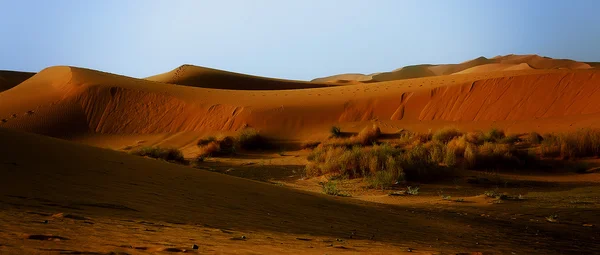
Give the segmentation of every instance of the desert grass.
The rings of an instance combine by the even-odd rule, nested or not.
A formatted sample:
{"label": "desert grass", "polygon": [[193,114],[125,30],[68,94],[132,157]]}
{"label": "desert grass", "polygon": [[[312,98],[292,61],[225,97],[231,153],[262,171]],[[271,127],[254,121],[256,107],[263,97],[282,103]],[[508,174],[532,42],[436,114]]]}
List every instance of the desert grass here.
{"label": "desert grass", "polygon": [[234,155],[236,152],[236,148],[237,146],[235,138],[228,136],[221,136],[219,137],[211,137],[203,139],[198,142],[200,148],[200,152],[198,157],[204,158],[214,156]]}
{"label": "desert grass", "polygon": [[341,137],[342,133],[340,127],[336,126],[332,126],[330,129],[330,137],[338,138]]}
{"label": "desert grass", "polygon": [[259,131],[253,128],[245,128],[238,132],[236,140],[239,148],[246,150],[257,150],[270,149],[272,145],[268,139],[260,134]]}
{"label": "desert grass", "polygon": [[542,156],[547,157],[560,157],[564,159],[571,159],[587,157],[595,157],[600,156],[600,129],[582,129],[572,132],[557,134],[551,134],[544,136],[540,146]]}
{"label": "desert grass", "polygon": [[454,127],[445,127],[435,132],[432,136],[432,140],[444,143],[448,143],[448,142],[456,137],[463,135],[461,131]]}
{"label": "desert grass", "polygon": [[144,157],[148,157],[182,164],[188,164],[184,157],[182,152],[175,148],[150,147],[142,147],[131,152],[131,154]]}

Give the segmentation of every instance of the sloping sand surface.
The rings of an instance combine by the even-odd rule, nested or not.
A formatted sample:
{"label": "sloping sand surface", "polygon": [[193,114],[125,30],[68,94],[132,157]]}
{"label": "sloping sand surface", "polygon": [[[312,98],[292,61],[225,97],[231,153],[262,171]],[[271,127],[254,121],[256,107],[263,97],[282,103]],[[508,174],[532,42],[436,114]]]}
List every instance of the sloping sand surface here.
{"label": "sloping sand surface", "polygon": [[230,72],[214,69],[189,65],[183,65],[169,72],[146,78],[146,80],[197,87],[222,89],[243,90],[277,90],[296,89],[326,87],[333,85],[316,82],[306,82],[267,78],[242,74]]}
{"label": "sloping sand surface", "polygon": [[492,72],[505,71],[530,70],[532,69],[527,63],[515,64],[504,64],[494,63],[492,64],[488,64],[480,65],[470,68],[454,73],[455,74],[459,74],[480,73]]}
{"label": "sloping sand surface", "polygon": [[[313,254],[349,252],[370,252],[384,254],[403,252],[410,246],[416,253],[427,254],[443,252],[480,252],[509,253],[517,250],[522,252],[556,254],[562,251],[586,253],[597,248],[597,244],[585,241],[592,230],[568,225],[553,229],[536,226],[541,232],[523,231],[529,222],[508,222],[498,219],[483,219],[477,215],[458,218],[455,212],[433,211],[402,206],[389,206],[296,191],[291,189],[143,158],[46,137],[0,129],[0,139],[12,147],[0,153],[0,220],[2,224],[0,252],[4,254],[76,252],[124,252],[136,254],[140,252],[191,250],[191,245],[197,242],[205,253],[296,253],[303,251]],[[571,238],[582,240],[579,248],[570,247]],[[560,237],[560,233],[566,231],[573,233],[568,240]],[[473,243],[484,242],[473,251]],[[494,224],[502,229],[490,228],[488,224]],[[522,243],[535,238],[536,243]]]}
{"label": "sloping sand surface", "polygon": [[165,84],[78,68],[66,67],[52,67],[41,72],[15,88],[0,94],[0,126],[66,138],[92,134],[175,134],[179,132],[211,133],[218,132],[234,132],[247,126],[255,127],[265,133],[290,139],[314,135],[326,135],[331,125],[342,124],[345,129],[358,130],[373,121],[385,122],[384,131],[393,132],[408,126],[426,130],[455,122],[467,129],[484,128],[491,126],[543,130],[543,126],[537,127],[536,122],[564,118],[575,120],[560,128],[551,127],[548,131],[600,125],[588,119],[590,115],[600,113],[600,109],[594,102],[600,99],[600,94],[597,90],[600,77],[598,71],[540,70],[501,72],[481,74],[465,74],[325,88],[294,90],[272,90],[256,91],[211,89]]}
{"label": "sloping sand surface", "polygon": [[7,90],[19,84],[33,76],[36,73],[22,72],[10,71],[6,71],[0,70],[0,92]]}

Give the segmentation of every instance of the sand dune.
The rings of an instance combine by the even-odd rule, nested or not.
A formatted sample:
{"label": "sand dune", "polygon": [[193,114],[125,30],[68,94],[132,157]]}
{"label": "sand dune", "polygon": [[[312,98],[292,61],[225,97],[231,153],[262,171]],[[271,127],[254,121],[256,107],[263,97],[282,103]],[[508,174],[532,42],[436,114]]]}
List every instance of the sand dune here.
{"label": "sand dune", "polygon": [[476,66],[463,70],[462,71],[453,73],[454,74],[459,74],[480,73],[492,72],[507,71],[530,70],[532,69],[527,63],[515,64],[504,64],[495,63],[491,64],[485,64]]}
{"label": "sand dune", "polygon": [[497,56],[490,59],[483,57],[479,57],[475,59],[463,62],[459,64],[448,64],[432,65],[428,64],[403,67],[390,72],[366,75],[358,74],[352,74],[336,75],[312,80],[316,81],[331,82],[337,80],[341,77],[345,80],[352,80],[364,82],[371,82],[386,81],[446,75],[461,73],[473,73],[507,71],[534,69],[590,69],[594,63],[586,63],[563,59],[554,59],[546,57],[541,57],[537,55],[509,55],[505,56]]}
{"label": "sand dune", "polygon": [[[518,130],[535,129],[552,131],[592,126],[600,127],[600,122],[589,118],[590,114],[600,114],[600,108],[593,102],[600,99],[600,94],[595,90],[600,78],[597,70],[538,70],[464,74],[324,88],[293,90],[271,90],[259,91],[210,89],[166,84],[72,67],[53,67],[42,71],[13,89],[0,93],[0,126],[65,138],[98,134],[138,135],[157,134],[175,134],[181,132],[193,132],[197,134],[234,132],[247,126],[255,127],[265,133],[290,139],[299,139],[309,136],[326,135],[331,125],[341,125],[348,129],[358,129],[373,121],[385,123],[384,129],[393,132],[402,127],[428,130],[433,127],[450,124],[463,125],[467,129],[487,128],[492,125]],[[540,122],[563,118],[568,121],[537,127]]]}
{"label": "sand dune", "polygon": [[17,85],[33,76],[35,73],[24,72],[8,71],[4,71],[0,70],[0,92],[7,90]]}
{"label": "sand dune", "polygon": [[196,87],[239,90],[275,90],[296,89],[326,87],[333,85],[314,82],[311,83],[307,82],[276,79],[247,75],[214,69],[189,65],[183,65],[169,72],[149,77],[145,80]]}

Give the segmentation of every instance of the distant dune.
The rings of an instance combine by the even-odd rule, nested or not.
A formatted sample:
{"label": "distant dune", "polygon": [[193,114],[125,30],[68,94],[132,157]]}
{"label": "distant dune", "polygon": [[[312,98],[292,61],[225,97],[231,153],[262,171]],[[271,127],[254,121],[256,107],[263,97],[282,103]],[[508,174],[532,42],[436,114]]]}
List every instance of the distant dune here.
{"label": "distant dune", "polygon": [[196,87],[223,89],[240,90],[273,90],[294,89],[313,88],[333,86],[330,84],[309,83],[309,82],[274,79],[229,72],[220,70],[190,65],[183,65],[169,72],[149,77],[145,80]]}
{"label": "distant dune", "polygon": [[409,66],[397,69],[391,72],[387,72],[369,75],[357,74],[344,74],[315,79],[312,81],[329,82],[333,82],[341,77],[345,80],[353,80],[363,82],[374,82],[396,80],[427,77],[460,73],[475,73],[504,71],[525,70],[530,68],[535,69],[589,69],[593,66],[598,66],[598,63],[586,63],[563,59],[554,59],[546,57],[541,57],[537,55],[509,55],[505,56],[498,56],[490,59],[481,57],[458,64],[422,65]]}
{"label": "distant dune", "polygon": [[24,72],[8,71],[4,71],[0,70],[0,92],[7,90],[17,85],[33,76],[36,73]]}

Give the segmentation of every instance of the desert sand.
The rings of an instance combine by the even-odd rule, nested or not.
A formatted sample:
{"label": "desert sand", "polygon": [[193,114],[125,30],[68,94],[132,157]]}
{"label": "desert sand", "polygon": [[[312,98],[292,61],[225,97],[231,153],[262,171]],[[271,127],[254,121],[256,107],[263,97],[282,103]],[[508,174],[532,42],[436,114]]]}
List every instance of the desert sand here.
{"label": "desert sand", "polygon": [[[320,178],[305,178],[301,173],[306,161],[306,151],[294,149],[278,154],[272,151],[242,154],[238,157],[210,159],[200,169],[131,155],[126,152],[142,146],[176,147],[190,160],[198,155],[198,140],[211,135],[231,135],[249,126],[284,145],[328,138],[330,126],[336,125],[346,132],[356,132],[375,123],[388,135],[403,130],[423,132],[451,125],[465,131],[501,128],[510,133],[573,131],[582,128],[600,128],[600,91],[600,72],[596,64],[527,55],[510,55],[491,58],[482,57],[459,64],[411,66],[372,75],[336,75],[307,82],[259,77],[188,65],[163,74],[141,79],[77,67],[61,66],[49,67],[36,74],[0,72],[0,136],[4,146],[0,160],[0,254],[132,254],[184,252],[203,254],[335,254],[340,253],[403,254],[591,254],[600,250],[598,225],[600,173],[593,170],[584,175],[561,173],[494,173],[494,184],[471,184],[469,178],[490,173],[463,171],[447,181],[421,184],[422,194],[417,197],[394,197],[380,191],[364,190],[348,182],[352,197],[333,197],[320,193]],[[494,186],[514,195],[524,194],[526,199],[496,204],[480,194]],[[440,198],[440,192],[464,199],[465,203],[453,203]],[[560,223],[549,223],[544,218],[555,213],[560,213]]]}

